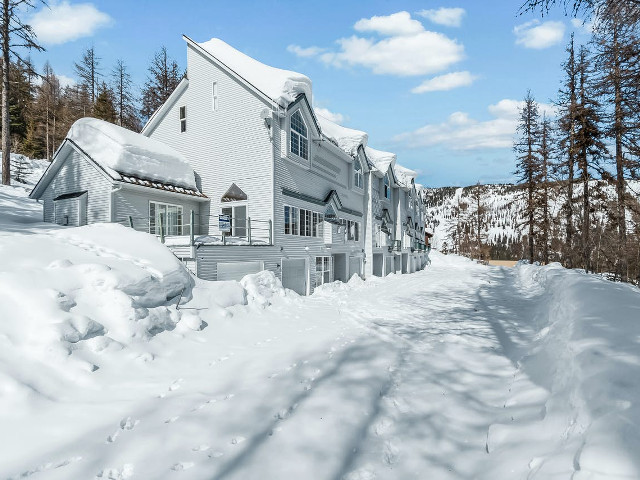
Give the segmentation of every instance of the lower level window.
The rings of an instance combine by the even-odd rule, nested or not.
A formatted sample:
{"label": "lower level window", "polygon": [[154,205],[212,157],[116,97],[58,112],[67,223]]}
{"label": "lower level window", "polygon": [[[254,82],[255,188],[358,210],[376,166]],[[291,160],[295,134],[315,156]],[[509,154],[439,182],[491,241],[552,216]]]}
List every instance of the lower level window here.
{"label": "lower level window", "polygon": [[316,285],[320,285],[331,282],[331,257],[327,256],[316,257]]}
{"label": "lower level window", "polygon": [[163,235],[182,235],[183,229],[183,206],[154,202],[149,202],[149,232],[152,234],[161,235],[161,225]]}

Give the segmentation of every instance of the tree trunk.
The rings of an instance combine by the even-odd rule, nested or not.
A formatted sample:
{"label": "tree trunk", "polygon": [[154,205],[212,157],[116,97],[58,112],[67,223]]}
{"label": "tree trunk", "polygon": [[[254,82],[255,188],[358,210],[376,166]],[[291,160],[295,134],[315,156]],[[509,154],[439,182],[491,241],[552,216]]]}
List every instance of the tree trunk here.
{"label": "tree trunk", "polygon": [[2,185],[10,185],[10,129],[9,106],[9,90],[10,86],[9,81],[10,55],[9,43],[10,31],[10,21],[9,0],[3,0],[2,37],[2,133]]}

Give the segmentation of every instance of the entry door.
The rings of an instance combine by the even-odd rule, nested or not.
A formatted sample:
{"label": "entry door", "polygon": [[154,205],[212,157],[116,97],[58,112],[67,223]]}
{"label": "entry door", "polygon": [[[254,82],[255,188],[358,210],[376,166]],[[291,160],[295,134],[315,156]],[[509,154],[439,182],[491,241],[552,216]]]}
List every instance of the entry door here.
{"label": "entry door", "polygon": [[306,295],[307,291],[307,268],[305,259],[281,259],[281,279],[284,287],[292,290],[301,295]]}
{"label": "entry door", "polygon": [[349,279],[355,274],[359,275],[360,276],[362,275],[361,270],[361,258],[359,257],[350,257],[349,260]]}

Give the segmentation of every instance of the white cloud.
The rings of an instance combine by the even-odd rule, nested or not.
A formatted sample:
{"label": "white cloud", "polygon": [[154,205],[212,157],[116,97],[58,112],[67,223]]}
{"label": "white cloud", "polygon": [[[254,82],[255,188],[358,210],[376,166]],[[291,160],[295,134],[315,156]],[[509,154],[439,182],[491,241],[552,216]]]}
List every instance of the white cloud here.
{"label": "white cloud", "polygon": [[[460,150],[464,151],[475,150],[505,148],[512,148],[519,117],[519,110],[524,102],[510,99],[504,99],[495,104],[488,106],[487,110],[493,118],[485,121],[481,121],[471,118],[467,112],[453,112],[446,121],[438,124],[428,124],[414,131],[397,135],[394,140],[404,144],[411,148],[416,148],[432,146],[443,146],[451,150]],[[546,104],[539,104],[539,114],[545,113],[549,116],[553,116],[554,112],[553,106]]]}
{"label": "white cloud", "polygon": [[83,37],[92,36],[97,29],[109,25],[113,19],[107,14],[98,10],[93,4],[85,3],[72,4],[66,0],[59,2],[52,2],[37,12],[29,19],[29,23],[36,33],[38,40],[44,44],[54,45],[76,40]]}
{"label": "white cloud", "polygon": [[457,27],[461,26],[462,20],[466,12],[464,8],[450,8],[443,7],[436,9],[427,9],[417,12],[417,14],[437,24],[452,27]]}
{"label": "white cloud", "polygon": [[582,34],[592,34],[594,30],[595,26],[594,21],[586,21],[575,18],[571,18],[571,23],[575,31]]}
{"label": "white cloud", "polygon": [[76,84],[76,82],[74,78],[65,75],[59,74],[61,75],[56,75],[59,81],[61,87],[64,88],[68,86],[72,86]]}
{"label": "white cloud", "polygon": [[340,124],[346,120],[345,116],[339,113],[335,113],[325,108],[319,107],[314,107],[314,112],[319,116],[336,123]]}
{"label": "white cloud", "polygon": [[458,72],[454,72],[442,75],[426,80],[416,87],[411,90],[411,92],[416,94],[436,91],[446,91],[465,86],[471,85],[477,77],[466,71],[462,71]]}
{"label": "white cloud", "polygon": [[374,16],[368,19],[364,18],[355,23],[354,29],[359,32],[376,32],[382,35],[390,36],[403,35],[413,35],[424,31],[424,27],[419,21],[412,19],[409,13],[404,10],[388,16]]}
{"label": "white cloud", "polygon": [[437,73],[462,60],[464,56],[464,46],[443,34],[425,30],[420,22],[411,18],[406,11],[386,16],[380,16],[360,20],[353,26],[358,32],[370,31],[380,34],[386,38],[367,38],[356,35],[336,40],[340,48],[336,51],[323,51],[317,47],[301,48],[292,46],[290,51],[299,51],[313,55],[326,64],[341,68],[352,66],[362,66],[370,69],[376,74],[387,74],[401,76],[425,75]]}
{"label": "white cloud", "polygon": [[533,20],[515,27],[513,31],[516,37],[516,44],[521,45],[527,48],[538,49],[548,48],[561,42],[563,38],[565,30],[565,24],[560,21],[549,21],[542,23],[538,20]]}
{"label": "white cloud", "polygon": [[326,49],[314,46],[309,47],[305,48],[301,47],[302,46],[292,44],[287,47],[287,51],[293,53],[299,57],[313,57],[318,55],[326,50]]}

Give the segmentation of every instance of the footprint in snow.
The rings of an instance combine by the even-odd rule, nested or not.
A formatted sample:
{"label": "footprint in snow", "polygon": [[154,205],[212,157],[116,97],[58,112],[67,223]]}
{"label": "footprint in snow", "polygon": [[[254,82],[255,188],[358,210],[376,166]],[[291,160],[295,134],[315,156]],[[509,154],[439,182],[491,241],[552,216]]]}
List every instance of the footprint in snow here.
{"label": "footprint in snow", "polygon": [[233,398],[234,396],[235,398],[235,394],[232,393],[227,395],[224,398],[224,400],[229,400]]}
{"label": "footprint in snow", "polygon": [[182,379],[178,379],[171,384],[168,389],[170,391],[174,391],[180,388],[181,387],[180,383],[184,380]]}
{"label": "footprint in snow", "polygon": [[139,424],[139,420],[134,420],[133,421],[131,417],[125,417],[127,418],[123,418],[120,422],[120,426],[121,430],[132,430],[135,426]]}
{"label": "footprint in snow", "polygon": [[210,449],[210,446],[206,444],[202,444],[192,448],[192,451],[197,452],[201,452],[206,451]]}
{"label": "footprint in snow", "polygon": [[181,462],[174,464],[171,468],[171,470],[175,471],[179,471],[186,470],[194,466],[194,462]]}
{"label": "footprint in snow", "polygon": [[246,438],[241,436],[239,436],[231,439],[231,444],[234,445],[240,444],[246,440]]}
{"label": "footprint in snow", "polygon": [[215,451],[217,452],[213,452],[209,454],[208,453],[208,457],[212,459],[216,459],[221,457],[225,454],[223,452]]}
{"label": "footprint in snow", "polygon": [[163,423],[167,424],[172,423],[176,421],[180,418],[179,416],[175,416],[165,420],[165,422]]}
{"label": "footprint in snow", "polygon": [[125,480],[132,477],[134,472],[134,464],[126,464],[119,468],[106,468],[96,475],[96,478],[100,479],[111,480]]}
{"label": "footprint in snow", "polygon": [[270,379],[275,377],[278,376],[278,373],[274,373],[268,376],[269,379],[270,377]]}

